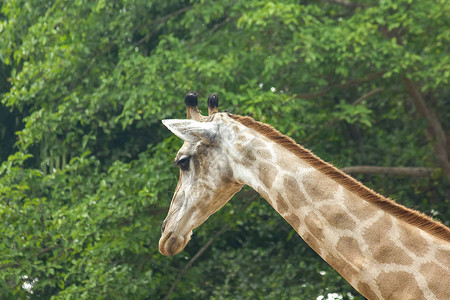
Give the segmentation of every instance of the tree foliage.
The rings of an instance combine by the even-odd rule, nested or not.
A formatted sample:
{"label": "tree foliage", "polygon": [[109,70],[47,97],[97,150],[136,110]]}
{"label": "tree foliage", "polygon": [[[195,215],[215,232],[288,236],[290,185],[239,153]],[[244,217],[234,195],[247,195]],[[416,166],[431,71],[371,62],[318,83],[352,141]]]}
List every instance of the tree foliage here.
{"label": "tree foliage", "polygon": [[[389,0],[383,1],[294,1],[232,0],[151,1],[145,0],[99,1],[37,1],[1,0],[0,47],[0,221],[0,298],[82,299],[87,298],[154,299],[168,297],[175,299],[310,298],[337,292],[345,298],[359,298],[358,294],[307,246],[269,205],[249,192],[243,192],[195,232],[192,242],[183,253],[173,258],[162,257],[157,250],[160,228],[176,184],[177,173],[171,162],[181,142],[162,127],[160,120],[168,117],[183,118],[185,113],[182,100],[187,91],[196,90],[204,100],[211,91],[219,93],[221,110],[250,116],[272,125],[339,167],[358,165],[420,167],[436,169],[430,176],[417,177],[380,175],[361,175],[359,179],[381,193],[449,224],[450,172],[448,138],[450,60],[449,54],[450,24],[450,2],[442,0],[434,1]],[[209,241],[211,246],[179,276],[190,259]]]}

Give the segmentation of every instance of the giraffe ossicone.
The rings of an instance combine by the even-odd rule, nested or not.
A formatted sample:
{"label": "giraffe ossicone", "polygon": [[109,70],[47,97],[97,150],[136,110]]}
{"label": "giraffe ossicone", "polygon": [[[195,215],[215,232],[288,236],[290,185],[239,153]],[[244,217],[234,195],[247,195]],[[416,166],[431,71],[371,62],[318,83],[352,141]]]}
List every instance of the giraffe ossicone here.
{"label": "giraffe ossicone", "polygon": [[218,97],[213,93],[208,99],[208,116],[203,116],[197,108],[197,94],[191,91],[185,98],[188,120],[163,120],[164,125],[185,142],[176,155],[175,162],[180,168],[180,177],[167,216],[162,225],[162,234],[159,244],[160,252],[165,255],[174,255],[182,251],[190,239],[194,228],[198,227],[210,216],[226,204],[230,198],[245,185],[252,187],[279,213],[317,253],[344,277],[357,290],[368,299],[450,299],[450,228],[418,212],[400,205],[378,194],[313,154],[270,126],[247,117],[218,112]]}

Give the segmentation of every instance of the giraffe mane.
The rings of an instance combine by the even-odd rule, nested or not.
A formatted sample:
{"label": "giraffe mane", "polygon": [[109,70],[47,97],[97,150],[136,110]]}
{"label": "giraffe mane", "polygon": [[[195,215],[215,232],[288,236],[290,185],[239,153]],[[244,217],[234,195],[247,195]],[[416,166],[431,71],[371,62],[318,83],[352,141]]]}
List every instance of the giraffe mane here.
{"label": "giraffe mane", "polygon": [[310,151],[297,144],[293,139],[281,133],[270,125],[256,121],[250,117],[228,114],[233,119],[247,127],[254,130],[285,148],[320,171],[363,199],[396,217],[439,238],[450,242],[450,228],[426,215],[418,211],[406,207],[396,202],[377,193],[352,177],[316,156]]}

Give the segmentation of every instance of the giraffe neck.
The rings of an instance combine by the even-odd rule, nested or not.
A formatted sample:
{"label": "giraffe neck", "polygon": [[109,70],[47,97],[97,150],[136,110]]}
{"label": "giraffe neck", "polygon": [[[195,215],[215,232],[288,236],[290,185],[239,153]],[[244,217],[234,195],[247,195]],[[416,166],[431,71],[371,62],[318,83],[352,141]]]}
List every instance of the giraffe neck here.
{"label": "giraffe neck", "polygon": [[241,172],[242,181],[256,190],[298,233],[316,252],[336,270],[356,289],[368,299],[450,299],[448,284],[450,280],[450,244],[393,216],[388,212],[365,200],[355,192],[342,185],[306,161],[301,159],[286,148],[267,138],[254,133],[258,138],[246,138],[248,145],[235,144],[238,150],[245,152],[240,161],[247,172]]}

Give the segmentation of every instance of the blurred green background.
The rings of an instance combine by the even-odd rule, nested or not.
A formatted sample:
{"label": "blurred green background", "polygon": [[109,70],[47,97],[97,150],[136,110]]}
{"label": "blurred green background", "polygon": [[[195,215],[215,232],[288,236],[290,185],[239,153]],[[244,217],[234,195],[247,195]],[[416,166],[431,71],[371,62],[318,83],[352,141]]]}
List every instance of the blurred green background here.
{"label": "blurred green background", "polygon": [[[249,190],[242,192],[197,230],[184,252],[172,258],[162,256],[158,251],[160,228],[177,182],[178,172],[171,163],[182,142],[161,125],[161,118],[185,118],[184,95],[192,89],[200,93],[200,109],[206,110],[206,96],[216,91],[220,99],[220,110],[250,116],[274,126],[337,167],[372,166],[384,167],[381,174],[353,172],[354,176],[370,187],[402,204],[422,211],[449,225],[450,215],[450,167],[449,163],[450,75],[450,1],[386,0],[259,1],[255,0],[193,1],[118,0],[28,1],[0,1],[0,299],[363,299],[360,295],[303,242],[285,221],[263,200]],[[393,167],[409,167],[400,175]]]}

